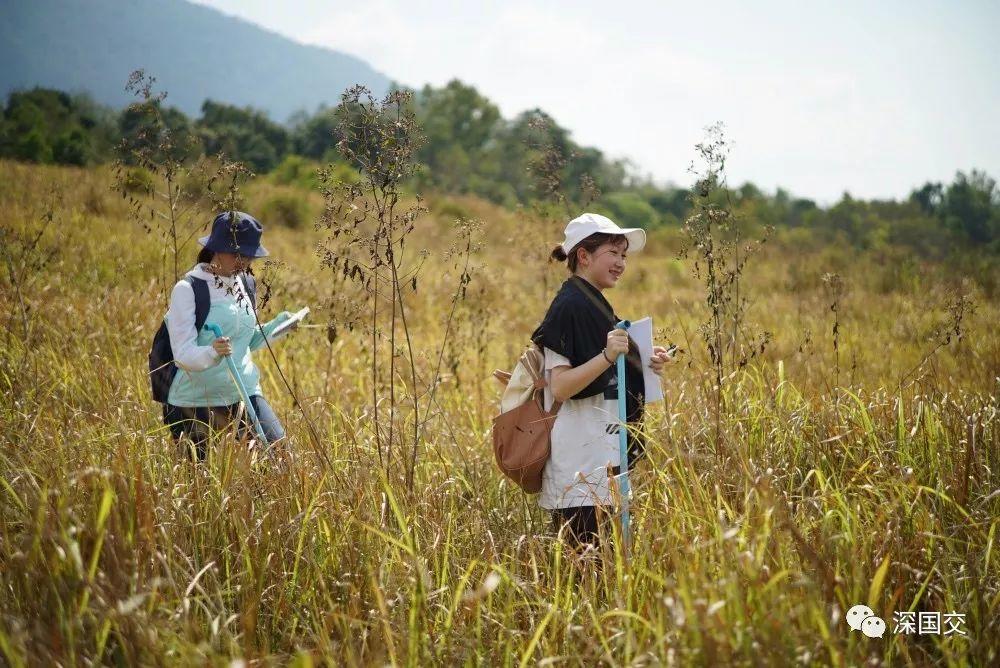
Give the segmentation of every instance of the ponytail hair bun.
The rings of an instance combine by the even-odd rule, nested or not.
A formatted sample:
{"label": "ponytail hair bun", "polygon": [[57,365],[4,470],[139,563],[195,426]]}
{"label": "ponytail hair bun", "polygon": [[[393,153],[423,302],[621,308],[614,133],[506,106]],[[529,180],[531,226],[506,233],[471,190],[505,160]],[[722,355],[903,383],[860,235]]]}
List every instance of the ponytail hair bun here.
{"label": "ponytail hair bun", "polygon": [[568,259],[568,255],[566,253],[563,249],[561,245],[556,245],[552,250],[550,255],[550,259],[559,262],[564,262]]}

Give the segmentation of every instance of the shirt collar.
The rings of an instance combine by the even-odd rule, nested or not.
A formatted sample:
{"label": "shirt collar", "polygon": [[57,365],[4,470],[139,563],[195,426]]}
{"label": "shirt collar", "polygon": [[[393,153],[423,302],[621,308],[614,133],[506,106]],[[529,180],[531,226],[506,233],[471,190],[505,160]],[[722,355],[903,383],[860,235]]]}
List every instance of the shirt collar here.
{"label": "shirt collar", "polygon": [[226,287],[232,287],[235,283],[237,279],[236,273],[228,277],[215,274],[208,270],[208,263],[197,263],[187,274],[206,281],[211,285],[217,281],[221,281],[222,285]]}

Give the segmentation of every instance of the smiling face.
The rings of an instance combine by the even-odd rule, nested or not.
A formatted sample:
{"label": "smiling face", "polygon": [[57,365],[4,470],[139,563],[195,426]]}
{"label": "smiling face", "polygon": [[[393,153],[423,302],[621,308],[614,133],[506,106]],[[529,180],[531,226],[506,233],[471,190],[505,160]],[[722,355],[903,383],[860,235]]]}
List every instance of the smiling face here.
{"label": "smiling face", "polygon": [[589,251],[583,248],[577,249],[577,273],[596,287],[602,290],[615,286],[625,270],[628,243],[626,237],[622,236],[600,245],[593,251]]}

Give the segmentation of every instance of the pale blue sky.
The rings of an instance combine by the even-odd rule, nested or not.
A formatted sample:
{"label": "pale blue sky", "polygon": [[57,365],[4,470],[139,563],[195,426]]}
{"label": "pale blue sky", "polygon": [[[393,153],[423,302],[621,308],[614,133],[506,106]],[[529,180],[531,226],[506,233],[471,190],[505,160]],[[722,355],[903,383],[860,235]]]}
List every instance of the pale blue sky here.
{"label": "pale blue sky", "polygon": [[735,148],[728,166],[731,184],[749,180],[770,191],[778,186],[828,204],[847,191],[858,197],[903,197],[926,180],[950,181],[956,170],[983,169],[1000,179],[1000,74],[1000,2],[972,1],[710,2],[459,2],[274,0],[198,0],[304,43],[330,47],[359,56],[393,79],[410,86],[440,85],[455,77],[473,85],[499,105],[506,117],[536,106],[550,112],[581,143],[599,147],[610,156],[628,158],[659,181],[689,184],[687,169],[705,125],[723,121]]}

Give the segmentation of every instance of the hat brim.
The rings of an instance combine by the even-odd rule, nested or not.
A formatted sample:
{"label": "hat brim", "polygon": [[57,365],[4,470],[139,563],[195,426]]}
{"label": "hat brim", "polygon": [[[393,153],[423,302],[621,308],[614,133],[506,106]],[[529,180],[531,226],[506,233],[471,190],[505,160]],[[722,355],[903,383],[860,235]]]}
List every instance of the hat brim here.
{"label": "hat brim", "polygon": [[[625,236],[628,241],[628,252],[637,252],[643,249],[646,243],[646,231],[642,228],[619,228],[618,231],[610,232],[599,230],[596,232]],[[581,241],[587,236],[578,239],[565,241],[561,244],[563,249],[567,254]]]}
{"label": "hat brim", "polygon": [[646,243],[646,233],[644,229],[640,228],[622,228],[621,232],[628,239],[628,252],[632,253],[641,251],[644,247]]}
{"label": "hat brim", "polygon": [[[250,257],[259,258],[269,256],[269,253],[262,245],[257,247],[253,254],[243,254]],[[211,236],[206,236],[198,239],[198,243],[206,248]],[[219,251],[213,248],[208,248],[214,252],[233,252],[228,249],[221,251]]]}

